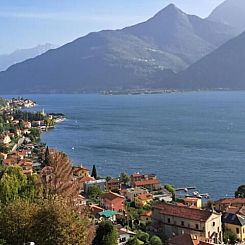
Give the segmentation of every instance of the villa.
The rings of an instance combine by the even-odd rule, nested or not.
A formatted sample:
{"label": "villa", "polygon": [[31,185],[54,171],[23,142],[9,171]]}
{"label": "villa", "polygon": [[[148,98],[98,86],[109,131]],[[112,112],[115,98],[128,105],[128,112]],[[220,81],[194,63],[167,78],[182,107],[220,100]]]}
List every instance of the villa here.
{"label": "villa", "polygon": [[185,206],[181,206],[170,204],[160,204],[153,207],[152,219],[153,227],[154,231],[163,232],[166,236],[171,237],[186,234],[196,236],[199,240],[207,242],[212,242],[216,244],[222,244],[222,231],[221,214],[207,210],[203,210],[195,208],[190,208]]}
{"label": "villa", "polygon": [[125,211],[125,203],[124,205],[125,200],[124,196],[122,196],[116,193],[112,192],[106,192],[108,193],[103,193],[100,197],[100,206],[106,209],[116,211],[121,212]]}

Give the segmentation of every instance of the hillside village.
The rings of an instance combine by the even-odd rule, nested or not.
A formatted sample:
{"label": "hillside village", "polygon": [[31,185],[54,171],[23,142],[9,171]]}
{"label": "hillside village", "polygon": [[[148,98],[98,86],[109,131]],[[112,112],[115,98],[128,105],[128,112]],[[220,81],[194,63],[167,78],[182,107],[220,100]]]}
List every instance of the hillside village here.
{"label": "hillside village", "polygon": [[[88,209],[91,222],[97,227],[104,220],[112,222],[118,234],[118,244],[122,245],[129,244],[157,244],[182,245],[233,244],[237,241],[245,242],[245,200],[243,191],[236,193],[236,198],[226,198],[216,201],[202,202],[202,197],[191,196],[177,197],[173,186],[162,184],[155,173],[118,173],[118,177],[100,177],[94,165],[92,171],[83,165],[71,166],[68,160],[66,165],[58,165],[67,176],[71,171],[71,182],[63,183],[67,179],[59,179],[59,185],[67,184],[67,193],[71,192],[74,182],[78,187],[78,193],[74,198],[77,207]],[[37,175],[49,183],[56,178],[54,174],[54,167],[49,159],[57,152],[48,148],[45,144],[40,142],[40,134],[64,119],[64,115],[48,114],[44,112],[34,113],[23,110],[35,106],[34,101],[22,99],[1,100],[0,119],[0,162],[3,167],[15,166],[21,168],[24,174],[28,176]],[[151,242],[155,239],[155,243]]]}

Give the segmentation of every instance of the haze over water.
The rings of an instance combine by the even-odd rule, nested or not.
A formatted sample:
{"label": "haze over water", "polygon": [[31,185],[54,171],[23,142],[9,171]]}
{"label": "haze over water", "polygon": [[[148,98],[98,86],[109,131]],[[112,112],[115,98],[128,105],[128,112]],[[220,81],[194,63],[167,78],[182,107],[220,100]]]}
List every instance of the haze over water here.
{"label": "haze over water", "polygon": [[52,147],[57,148],[67,153],[76,165],[82,163],[90,168],[95,163],[100,176],[116,176],[123,171],[130,173],[137,171],[157,174],[162,183],[171,183],[177,187],[190,186],[196,186],[201,193],[210,193],[212,198],[216,198],[233,195],[236,188],[245,181],[245,92],[191,92],[189,93],[177,93],[158,95],[120,96],[85,95],[31,95],[25,96],[36,100],[39,105],[34,110],[40,110],[44,107],[47,112],[63,112],[66,116],[67,120],[59,125],[53,130],[43,134],[42,140]]}

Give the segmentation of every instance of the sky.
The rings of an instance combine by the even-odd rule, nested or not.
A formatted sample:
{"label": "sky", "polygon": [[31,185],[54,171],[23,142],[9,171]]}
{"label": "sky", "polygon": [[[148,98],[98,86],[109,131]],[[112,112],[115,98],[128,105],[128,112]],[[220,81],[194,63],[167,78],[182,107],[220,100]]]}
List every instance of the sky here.
{"label": "sky", "polygon": [[57,45],[61,45],[94,31],[98,31],[104,29],[117,29],[144,21],[151,17],[170,3],[174,3],[177,7],[190,14],[194,14],[204,18],[208,16],[214,8],[225,0],[0,0],[0,28],[1,32],[0,45],[0,54],[5,54],[10,53],[17,49],[29,48],[40,44],[51,43]]}

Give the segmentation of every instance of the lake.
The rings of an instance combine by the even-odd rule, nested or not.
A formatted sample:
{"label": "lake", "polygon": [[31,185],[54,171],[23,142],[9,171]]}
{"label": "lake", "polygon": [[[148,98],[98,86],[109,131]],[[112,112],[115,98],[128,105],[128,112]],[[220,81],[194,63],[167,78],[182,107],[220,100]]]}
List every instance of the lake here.
{"label": "lake", "polygon": [[61,150],[67,153],[76,165],[83,164],[88,167],[96,164],[98,175],[103,176],[111,175],[116,177],[121,172],[125,171],[129,173],[138,172],[157,174],[162,183],[172,183],[175,187],[196,186],[201,193],[209,193],[214,198],[232,196],[237,186],[245,182],[245,92],[189,92],[187,93],[176,93],[157,95],[140,95],[134,96],[126,95],[114,96],[92,95],[24,95],[27,97],[36,100],[39,105],[33,110],[40,110],[44,108],[46,112],[60,112],[66,114],[66,120],[54,129],[42,135],[42,140],[50,146]]}

